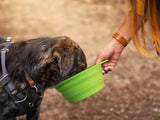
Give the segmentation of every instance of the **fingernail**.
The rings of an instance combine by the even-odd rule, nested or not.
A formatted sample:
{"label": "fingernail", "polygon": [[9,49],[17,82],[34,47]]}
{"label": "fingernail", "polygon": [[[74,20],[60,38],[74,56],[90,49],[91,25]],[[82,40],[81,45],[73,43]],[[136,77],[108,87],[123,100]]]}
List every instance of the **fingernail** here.
{"label": "fingernail", "polygon": [[108,72],[108,70],[104,70],[105,72],[106,75]]}
{"label": "fingernail", "polygon": [[103,76],[105,73],[105,71],[103,69],[102,72]]}

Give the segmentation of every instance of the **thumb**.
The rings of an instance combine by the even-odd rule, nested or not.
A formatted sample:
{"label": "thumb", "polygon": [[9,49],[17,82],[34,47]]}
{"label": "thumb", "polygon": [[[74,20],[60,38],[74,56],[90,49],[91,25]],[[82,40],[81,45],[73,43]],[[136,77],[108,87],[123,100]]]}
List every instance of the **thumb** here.
{"label": "thumb", "polygon": [[94,62],[94,64],[97,64],[104,60],[104,57],[102,57],[101,58],[100,53],[96,58]]}

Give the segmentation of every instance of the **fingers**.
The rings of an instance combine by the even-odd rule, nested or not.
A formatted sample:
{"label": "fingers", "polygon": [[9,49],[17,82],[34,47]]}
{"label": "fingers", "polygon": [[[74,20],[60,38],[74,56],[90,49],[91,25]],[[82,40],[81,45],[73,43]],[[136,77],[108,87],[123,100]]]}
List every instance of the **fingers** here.
{"label": "fingers", "polygon": [[105,65],[106,66],[102,66],[102,72],[103,74],[107,74],[108,72],[112,71],[114,67],[113,66]]}
{"label": "fingers", "polygon": [[[106,52],[106,50],[102,51],[101,51],[94,62],[94,64],[100,63],[101,62],[107,59],[109,60],[109,61],[102,64],[102,72],[103,74],[107,74],[109,71],[113,70],[114,67],[113,64],[110,64],[113,53],[112,51]],[[105,52],[105,56],[104,54]]]}
{"label": "fingers", "polygon": [[116,40],[111,40],[102,50],[98,55],[95,61],[94,60],[94,64],[96,64],[103,61],[104,60],[108,59],[109,61],[102,64],[102,72],[103,74],[108,73],[108,72],[113,70],[115,67],[121,55],[122,50],[123,52],[124,47],[121,47],[123,46],[118,44]]}
{"label": "fingers", "polygon": [[106,74],[108,74],[108,72],[112,71],[110,70],[102,70],[103,75]]}
{"label": "fingers", "polygon": [[104,59],[104,58],[101,52],[100,52],[96,58],[94,62],[94,64],[97,64],[103,61]]}
{"label": "fingers", "polygon": [[105,74],[106,74],[114,69],[117,64],[117,63],[119,59],[112,59],[112,58],[109,60],[110,61],[103,64],[102,65],[102,73]]}
{"label": "fingers", "polygon": [[96,64],[100,63],[102,60],[98,58],[97,57],[93,64],[95,65]]}
{"label": "fingers", "polygon": [[[109,60],[112,56],[114,52],[114,51],[111,47],[110,49],[106,48],[108,49],[104,48],[98,55],[95,61],[94,60],[94,64],[100,63],[101,62],[105,60]],[[106,61],[106,63],[107,63],[107,62]]]}
{"label": "fingers", "polygon": [[[102,72],[103,74],[107,74],[109,70],[110,71],[112,70],[108,69],[108,62],[106,62],[102,64]],[[104,59],[105,61],[104,57],[102,60],[102,58],[98,56],[94,62],[94,64],[97,64],[103,61]]]}

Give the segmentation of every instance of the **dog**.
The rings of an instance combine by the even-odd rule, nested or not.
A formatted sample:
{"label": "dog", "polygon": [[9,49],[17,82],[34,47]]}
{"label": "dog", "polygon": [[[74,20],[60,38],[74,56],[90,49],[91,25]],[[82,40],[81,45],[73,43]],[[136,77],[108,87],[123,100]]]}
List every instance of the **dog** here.
{"label": "dog", "polygon": [[[7,75],[3,77],[3,71],[4,67],[3,64],[0,64],[0,73],[2,77],[0,83],[0,120],[16,120],[16,116],[18,116],[26,114],[26,120],[38,120],[40,112],[40,106],[45,90],[50,87],[56,85],[62,81],[82,71],[87,67],[85,54],[79,46],[73,41],[69,37],[63,36],[53,38],[41,38],[33,39],[25,41],[15,42],[8,46],[7,51],[5,55],[5,60],[3,60],[1,51],[1,62],[5,61],[5,65],[7,73]],[[2,38],[0,38],[0,44],[5,43],[5,40]],[[5,82],[5,78],[10,82]],[[3,44],[0,49],[4,48]],[[4,82],[6,84],[1,84]],[[10,88],[10,90],[7,89]]]}

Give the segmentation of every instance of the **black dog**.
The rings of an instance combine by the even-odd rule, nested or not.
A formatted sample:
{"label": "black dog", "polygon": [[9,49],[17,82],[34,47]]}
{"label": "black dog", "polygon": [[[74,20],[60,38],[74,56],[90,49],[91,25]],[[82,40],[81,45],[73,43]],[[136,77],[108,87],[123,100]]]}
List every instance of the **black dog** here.
{"label": "black dog", "polygon": [[[0,79],[0,120],[16,120],[16,116],[27,114],[27,120],[37,120],[39,116],[40,110],[40,106],[43,96],[45,89],[55,85],[68,78],[85,69],[86,67],[86,59],[84,54],[80,47],[74,42],[67,37],[63,37],[49,38],[41,38],[24,41],[13,43],[9,46],[8,51],[5,55],[6,56],[5,60],[7,73],[8,75]],[[0,40],[0,44],[5,42],[5,40],[1,38]],[[3,68],[0,63],[0,69]],[[12,90],[8,91],[7,87]],[[4,48],[0,45],[0,49]],[[2,69],[0,72],[2,77]],[[3,81],[6,84],[2,84]]]}

